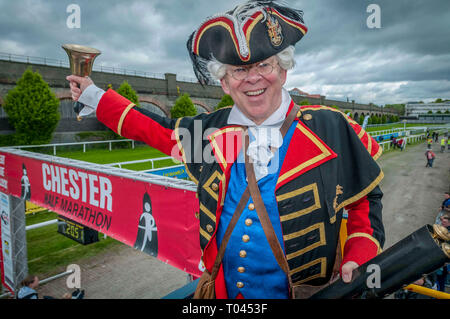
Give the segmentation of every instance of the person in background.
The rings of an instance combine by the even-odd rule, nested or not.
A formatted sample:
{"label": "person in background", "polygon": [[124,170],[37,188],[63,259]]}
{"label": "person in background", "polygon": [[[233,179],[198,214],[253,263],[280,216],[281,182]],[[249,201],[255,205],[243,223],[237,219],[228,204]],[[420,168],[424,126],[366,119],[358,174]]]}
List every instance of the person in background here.
{"label": "person in background", "polygon": [[428,149],[432,149],[431,148],[433,141],[433,139],[429,137],[428,139],[427,137],[427,143],[428,145],[427,144]]}
{"label": "person in background", "polygon": [[445,151],[446,141],[445,137],[442,137],[441,140],[441,153],[443,153]]}
{"label": "person in background", "polygon": [[39,285],[39,279],[37,276],[33,275],[28,275],[21,283],[22,287],[20,289],[17,294],[17,299],[38,299],[38,294],[36,290],[35,290]]}
{"label": "person in background", "polygon": [[[434,272],[435,278],[436,278],[437,290],[444,292],[446,288],[446,284],[448,284],[448,275],[450,272],[450,263],[447,263],[446,265]],[[450,210],[444,212],[442,216],[440,218],[440,224],[445,227],[450,231]],[[449,207],[448,205],[447,208]]]}
{"label": "person in background", "polygon": [[450,192],[445,192],[444,195],[445,197],[440,207],[439,206],[438,214],[435,221],[435,224],[437,224],[441,225],[441,216],[443,216],[446,212],[450,212]]}
{"label": "person in background", "polygon": [[427,163],[425,167],[432,167],[434,159],[435,159],[435,155],[430,146],[426,151],[425,154],[427,161]]}

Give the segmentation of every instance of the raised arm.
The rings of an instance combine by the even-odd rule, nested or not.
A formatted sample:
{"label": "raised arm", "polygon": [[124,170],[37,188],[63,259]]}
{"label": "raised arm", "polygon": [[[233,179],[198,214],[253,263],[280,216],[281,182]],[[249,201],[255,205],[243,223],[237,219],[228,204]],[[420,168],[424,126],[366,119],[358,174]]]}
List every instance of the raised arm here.
{"label": "raised arm", "polygon": [[70,86],[73,100],[81,102],[86,105],[79,114],[84,115],[95,111],[98,119],[100,121],[116,133],[127,138],[144,142],[166,154],[181,160],[180,154],[174,132],[176,120],[163,117],[138,107],[127,99],[111,89],[105,92],[95,86],[93,82],[90,78],[71,75],[66,78],[70,82]]}

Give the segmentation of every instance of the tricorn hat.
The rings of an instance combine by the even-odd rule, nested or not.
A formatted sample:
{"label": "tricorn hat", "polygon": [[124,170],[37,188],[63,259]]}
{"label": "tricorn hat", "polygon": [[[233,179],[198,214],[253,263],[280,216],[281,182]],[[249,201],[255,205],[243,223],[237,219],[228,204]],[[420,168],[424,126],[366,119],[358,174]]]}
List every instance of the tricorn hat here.
{"label": "tricorn hat", "polygon": [[237,65],[246,65],[256,63],[274,55],[291,45],[295,45],[306,33],[307,29],[303,21],[303,11],[287,7],[279,1],[251,0],[223,14],[217,14],[206,19],[197,30],[192,33],[187,43],[187,47],[192,61],[195,74],[201,84],[209,84],[213,82],[206,66],[209,61],[216,60],[224,64]]}

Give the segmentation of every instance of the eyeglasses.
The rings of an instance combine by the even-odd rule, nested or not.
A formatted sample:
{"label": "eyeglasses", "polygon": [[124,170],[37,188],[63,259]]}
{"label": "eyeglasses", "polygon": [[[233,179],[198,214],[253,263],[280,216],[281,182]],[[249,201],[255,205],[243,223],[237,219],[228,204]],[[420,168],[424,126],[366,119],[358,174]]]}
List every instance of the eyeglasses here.
{"label": "eyeglasses", "polygon": [[229,71],[229,72],[233,78],[239,81],[243,80],[248,76],[249,72],[252,68],[255,68],[259,75],[263,76],[269,74],[273,71],[274,67],[272,64],[266,62],[262,62],[254,66],[244,66],[236,67],[233,69]]}

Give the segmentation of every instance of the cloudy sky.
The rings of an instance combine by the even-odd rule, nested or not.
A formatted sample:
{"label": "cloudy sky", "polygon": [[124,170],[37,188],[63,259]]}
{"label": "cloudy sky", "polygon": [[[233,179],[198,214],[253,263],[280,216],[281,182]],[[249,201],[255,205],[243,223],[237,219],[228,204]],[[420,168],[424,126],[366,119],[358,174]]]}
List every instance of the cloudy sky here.
{"label": "cloudy sky", "polygon": [[[329,98],[367,103],[372,102],[379,105],[421,100],[430,101],[440,97],[450,99],[450,0],[439,0],[285,0],[292,6],[303,10],[308,33],[296,46],[296,67],[288,73],[287,89],[297,87],[311,94],[322,94]],[[207,0],[0,0],[0,52],[66,60],[66,55],[60,46],[64,43],[76,43],[94,47],[103,51],[94,64],[118,67],[155,73],[175,73],[180,76],[194,78],[186,47],[187,38],[207,16],[227,11],[242,1],[234,0],[225,1]],[[72,4],[77,4],[81,11],[80,28],[69,28],[66,21],[72,12],[67,13],[67,8]],[[377,22],[374,18],[375,10],[367,11],[369,4],[376,4],[380,10],[379,28],[369,28],[367,22]]]}

